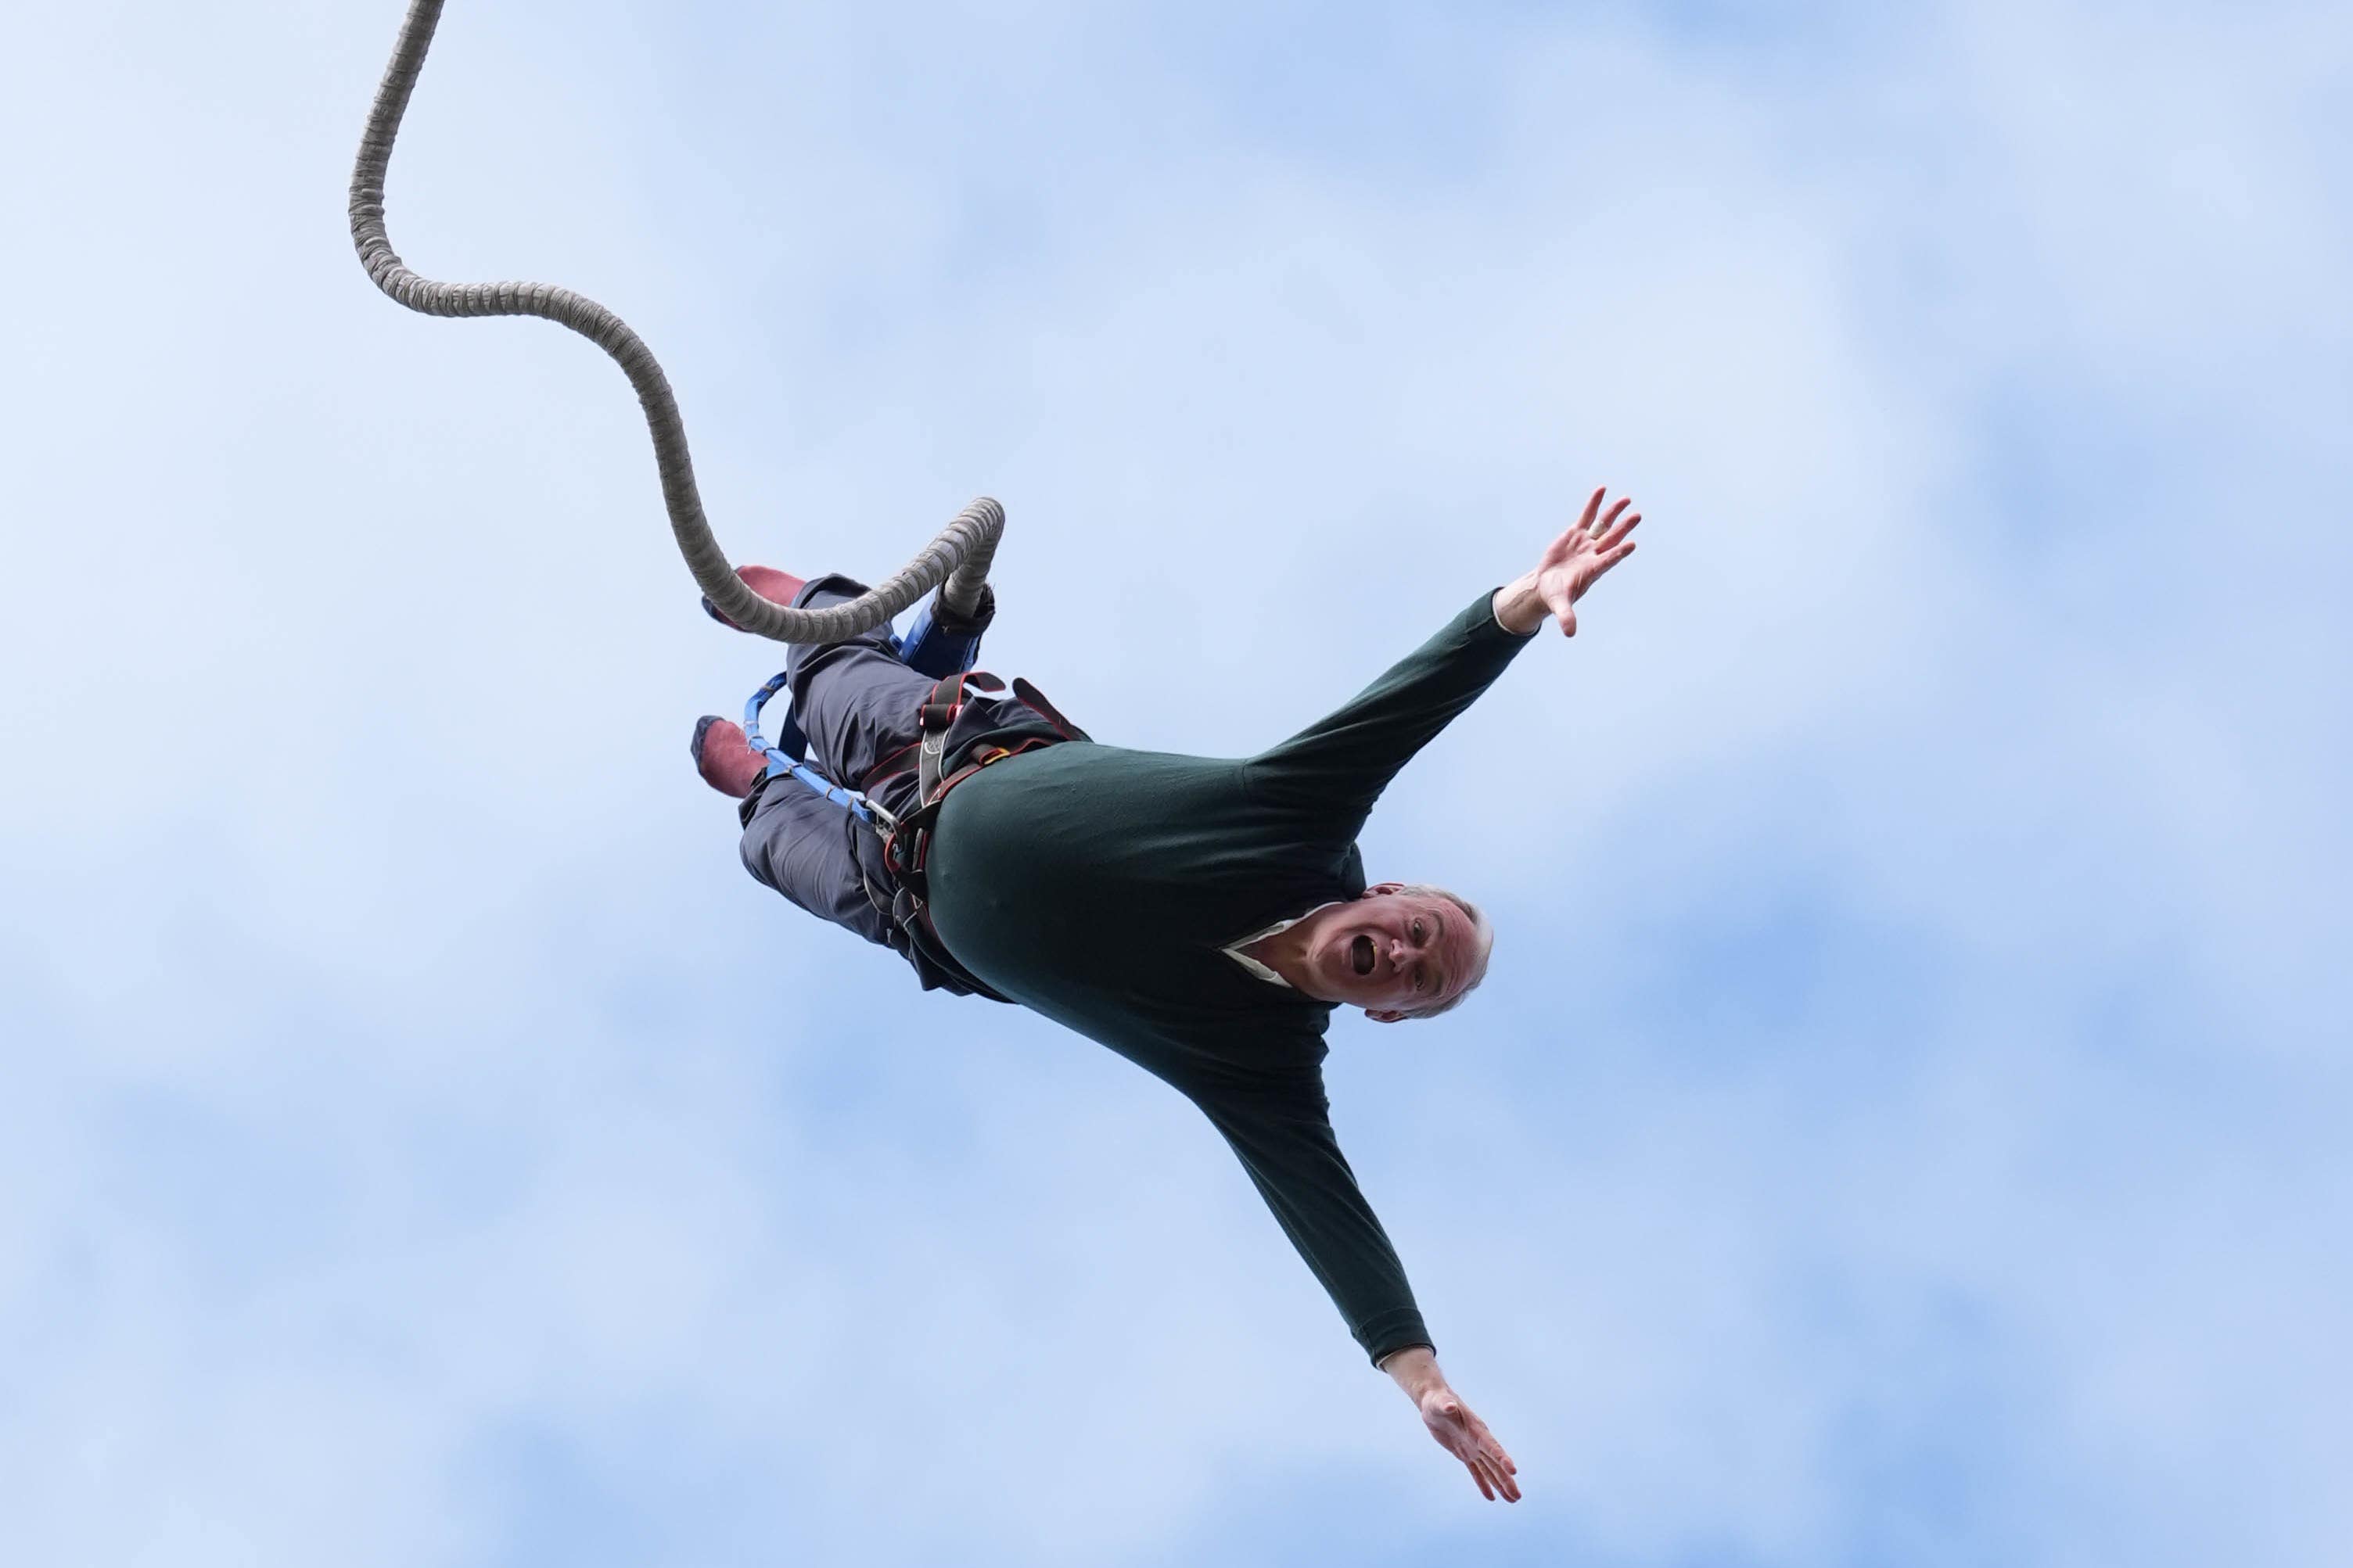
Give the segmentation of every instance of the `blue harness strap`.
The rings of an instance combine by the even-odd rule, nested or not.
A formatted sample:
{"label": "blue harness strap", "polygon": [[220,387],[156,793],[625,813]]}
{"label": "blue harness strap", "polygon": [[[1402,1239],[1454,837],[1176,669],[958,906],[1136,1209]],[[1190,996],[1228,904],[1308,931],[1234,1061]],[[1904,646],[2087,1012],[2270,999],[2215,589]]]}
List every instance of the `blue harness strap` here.
{"label": "blue harness strap", "polygon": [[748,743],[767,758],[766,777],[791,776],[886,836],[897,826],[890,813],[859,792],[841,785],[766,739],[760,726],[764,707],[788,683],[788,672],[778,672],[747,700],[743,725]]}
{"label": "blue harness strap", "polygon": [[[777,743],[770,743],[760,728],[762,709],[787,684],[788,674],[780,672],[754,694],[745,706],[744,728],[750,745],[768,759],[767,777],[791,776],[886,835],[896,826],[893,818],[862,794],[836,783],[805,762],[806,742],[794,720],[787,714],[779,728]],[[917,672],[940,679],[971,669],[978,656],[979,633],[953,634],[936,623],[932,604],[925,604],[904,636],[889,635],[891,651]]]}

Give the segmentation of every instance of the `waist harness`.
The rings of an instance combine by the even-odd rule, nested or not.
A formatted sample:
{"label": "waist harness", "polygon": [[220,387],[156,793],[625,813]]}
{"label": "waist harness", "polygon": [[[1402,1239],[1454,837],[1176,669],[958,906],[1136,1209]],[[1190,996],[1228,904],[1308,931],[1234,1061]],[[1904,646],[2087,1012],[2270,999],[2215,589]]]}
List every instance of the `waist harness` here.
{"label": "waist harness", "polygon": [[[1014,679],[1013,698],[1046,720],[1057,733],[1022,737],[1013,745],[983,744],[973,747],[960,766],[948,770],[947,737],[972,692],[994,693],[1005,689],[1005,682],[984,671],[964,671],[938,680],[918,710],[919,738],[869,773],[860,790],[845,787],[767,742],[759,730],[760,711],[788,679],[779,673],[746,704],[744,728],[749,743],[768,757],[768,780],[788,775],[843,806],[850,821],[875,834],[891,884],[886,896],[865,873],[865,860],[856,856],[867,898],[911,948],[951,977],[960,987],[998,1001],[1009,1001],[964,968],[941,941],[929,913],[928,856],[941,809],[952,790],[986,768],[1013,756],[1071,740],[1089,740],[1025,679]],[[895,815],[867,793],[883,781],[907,772],[911,750],[918,780],[916,805]]]}

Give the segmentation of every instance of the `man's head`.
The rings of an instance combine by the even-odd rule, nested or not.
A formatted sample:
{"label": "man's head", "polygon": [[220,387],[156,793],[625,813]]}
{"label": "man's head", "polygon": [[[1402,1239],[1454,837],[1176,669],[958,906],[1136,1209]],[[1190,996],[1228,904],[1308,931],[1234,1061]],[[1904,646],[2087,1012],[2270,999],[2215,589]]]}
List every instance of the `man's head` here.
{"label": "man's head", "polygon": [[1356,1005],[1381,1023],[1431,1016],[1450,1009],[1483,979],[1493,944],[1493,927],[1470,901],[1437,887],[1390,882],[1369,887],[1357,900],[1326,908],[1302,923],[1300,958],[1312,984],[1304,988],[1321,999]]}

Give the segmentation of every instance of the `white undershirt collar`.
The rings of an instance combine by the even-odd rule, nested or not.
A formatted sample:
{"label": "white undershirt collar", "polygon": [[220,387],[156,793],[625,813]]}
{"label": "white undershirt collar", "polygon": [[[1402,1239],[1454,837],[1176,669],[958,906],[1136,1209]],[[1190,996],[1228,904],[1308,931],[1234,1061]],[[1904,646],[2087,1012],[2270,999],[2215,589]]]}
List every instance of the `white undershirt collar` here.
{"label": "white undershirt collar", "polygon": [[1290,984],[1276,972],[1241,950],[1284,931],[1324,909],[1343,901],[1335,900],[1318,905],[1299,916],[1282,921],[1225,946],[1222,951],[1249,972],[1264,981],[1290,989]]}

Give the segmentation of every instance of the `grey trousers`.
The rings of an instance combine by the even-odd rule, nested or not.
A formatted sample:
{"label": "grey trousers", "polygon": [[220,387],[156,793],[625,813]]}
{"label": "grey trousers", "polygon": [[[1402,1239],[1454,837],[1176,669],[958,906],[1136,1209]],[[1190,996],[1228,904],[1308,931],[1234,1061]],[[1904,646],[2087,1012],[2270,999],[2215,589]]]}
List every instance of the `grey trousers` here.
{"label": "grey trousers", "polygon": [[[823,646],[791,646],[786,657],[793,713],[809,745],[807,763],[835,783],[867,792],[894,814],[913,808],[919,792],[912,749],[919,737],[917,711],[935,682],[902,663],[883,627],[854,638]],[[842,807],[787,776],[764,781],[742,805],[741,858],[753,877],[805,910],[909,956],[925,988],[964,989],[912,948],[889,920],[892,884],[877,837]],[[947,739],[951,756],[979,734],[1012,728],[1050,731],[1029,708],[1011,699],[972,692]],[[795,602],[810,607],[855,598],[865,586],[836,574],[810,581]],[[872,775],[889,769],[888,775],[869,785]]]}

